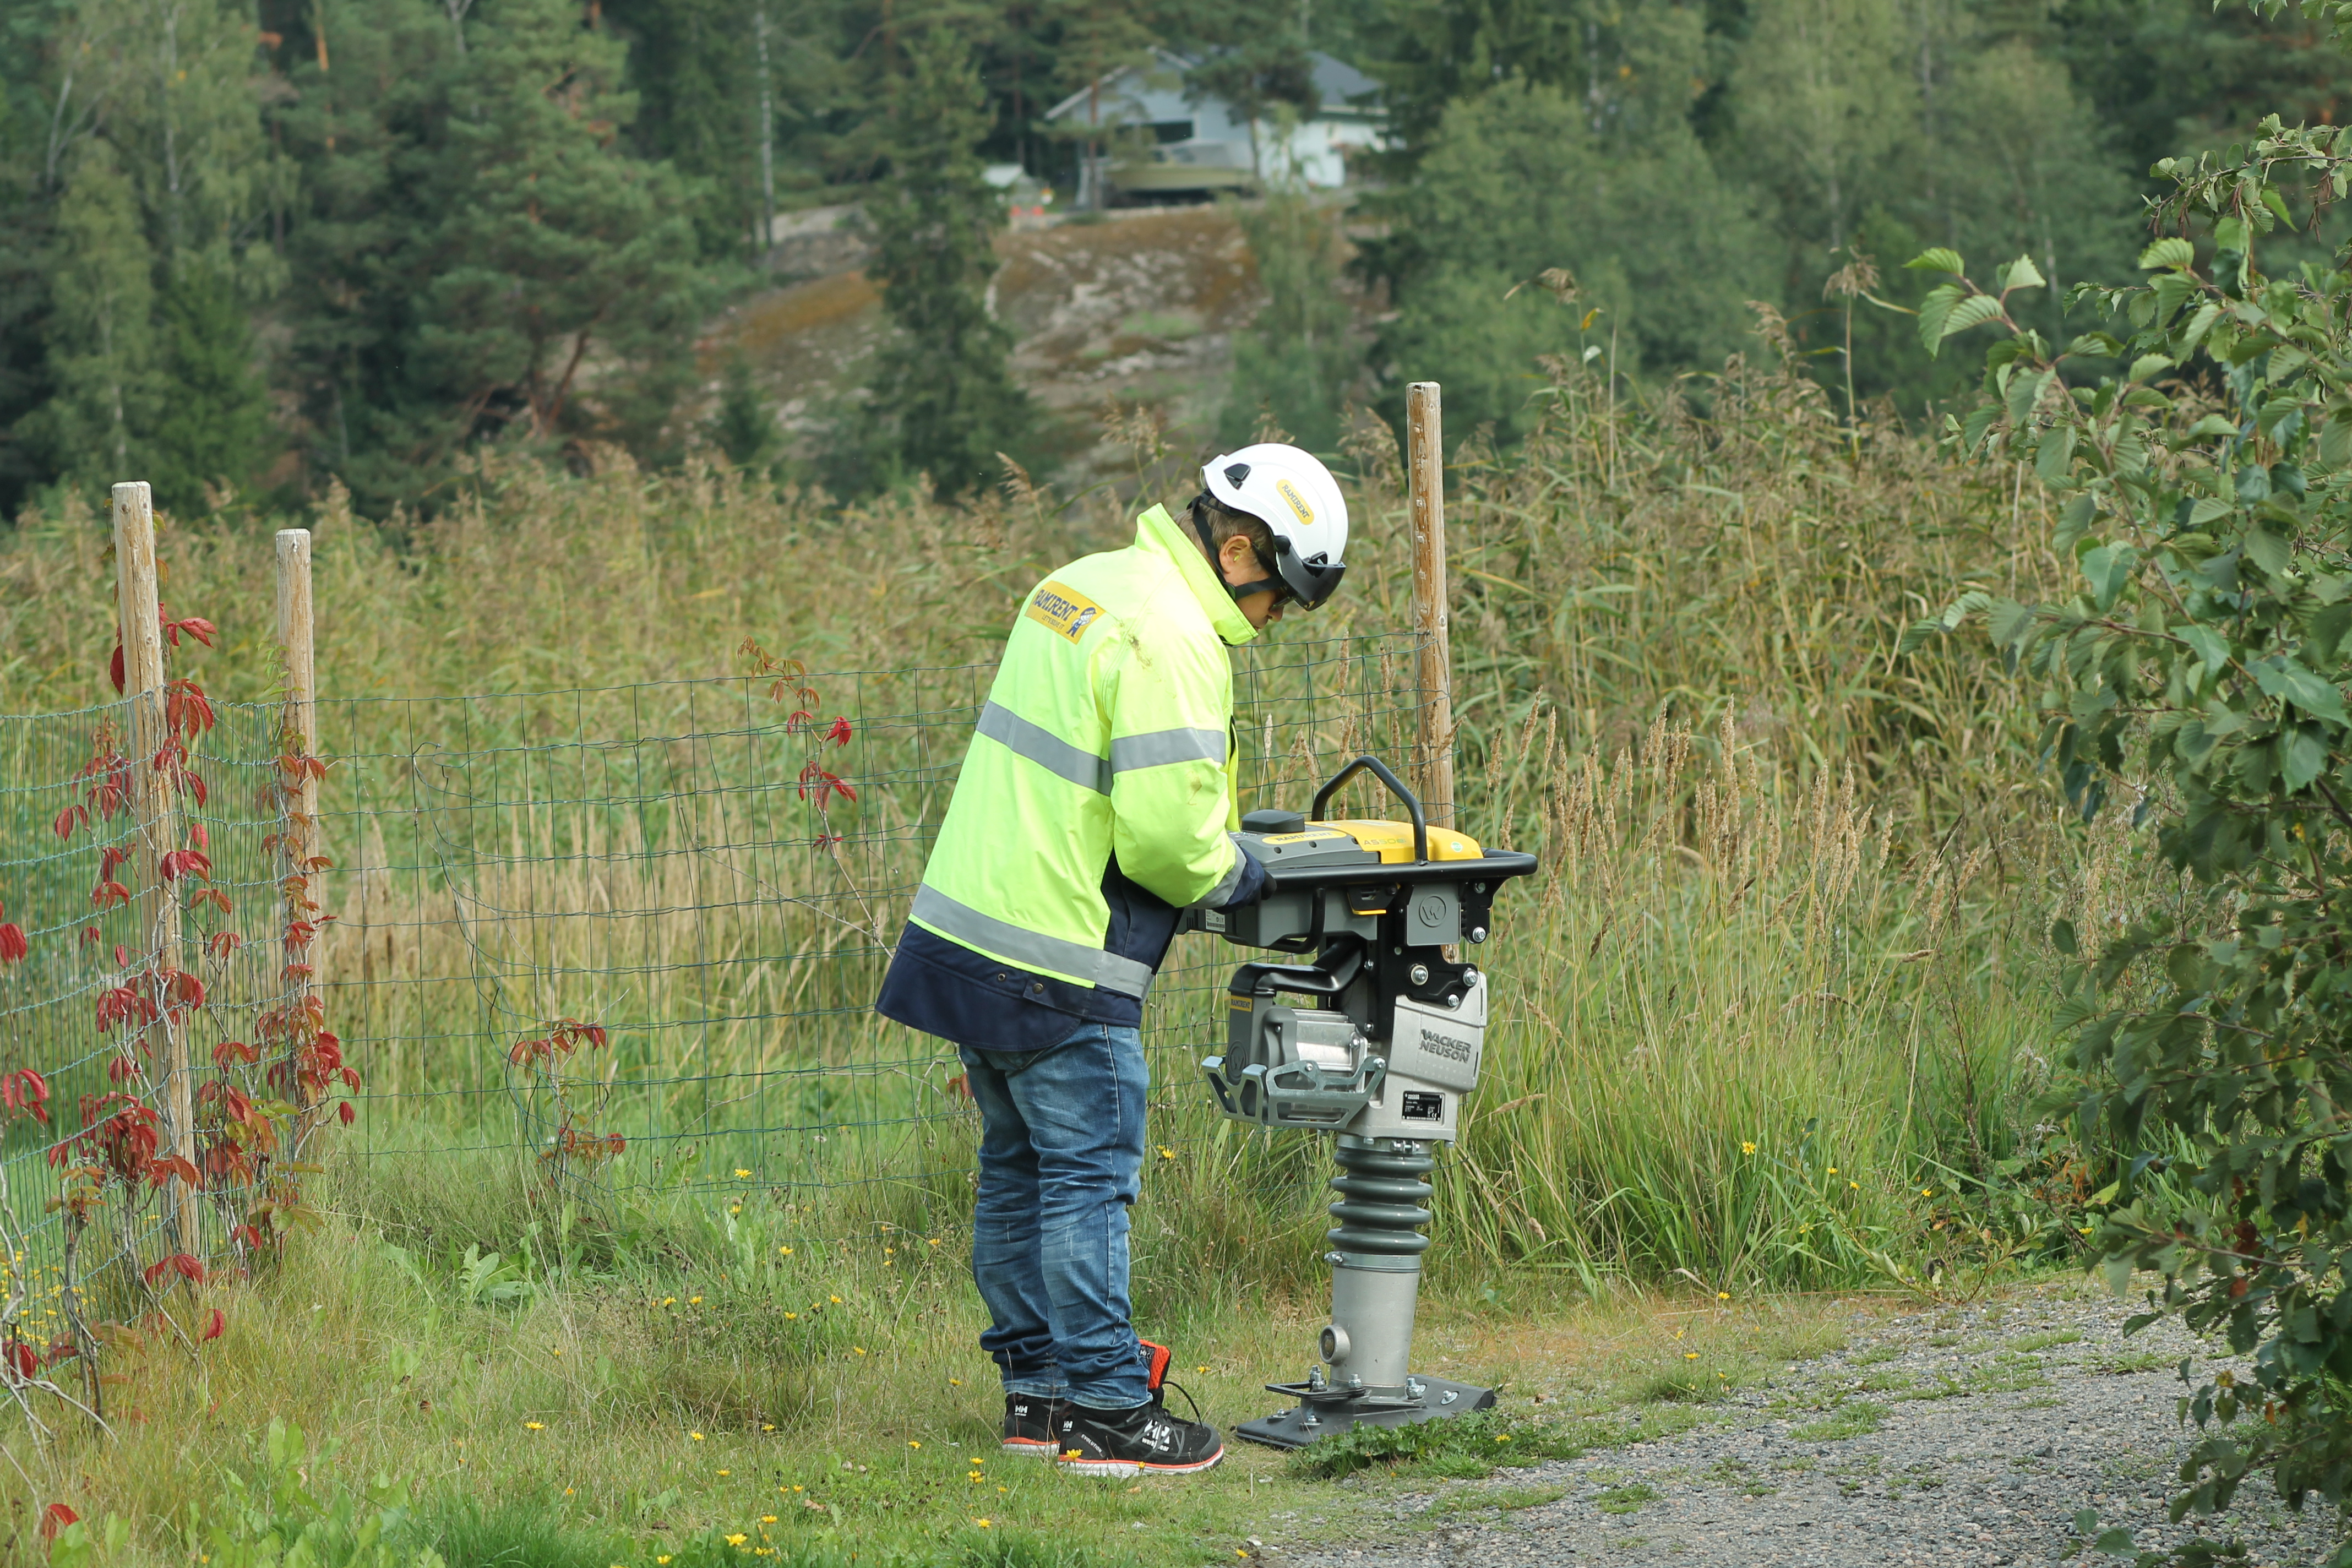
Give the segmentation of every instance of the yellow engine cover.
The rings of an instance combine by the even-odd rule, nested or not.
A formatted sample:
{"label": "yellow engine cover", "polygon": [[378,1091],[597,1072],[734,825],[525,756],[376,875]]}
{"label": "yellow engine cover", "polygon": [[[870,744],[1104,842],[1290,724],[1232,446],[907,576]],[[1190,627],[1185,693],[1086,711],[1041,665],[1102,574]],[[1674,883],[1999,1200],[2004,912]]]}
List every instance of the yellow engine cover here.
{"label": "yellow engine cover", "polygon": [[[1381,864],[1410,863],[1413,861],[1413,829],[1410,822],[1346,819],[1309,824],[1302,833],[1264,836],[1268,845],[1306,844],[1335,839],[1349,839],[1360,849],[1379,854]],[[1485,853],[1478,843],[1452,829],[1433,826],[1427,830],[1429,852],[1432,862],[1477,859]]]}

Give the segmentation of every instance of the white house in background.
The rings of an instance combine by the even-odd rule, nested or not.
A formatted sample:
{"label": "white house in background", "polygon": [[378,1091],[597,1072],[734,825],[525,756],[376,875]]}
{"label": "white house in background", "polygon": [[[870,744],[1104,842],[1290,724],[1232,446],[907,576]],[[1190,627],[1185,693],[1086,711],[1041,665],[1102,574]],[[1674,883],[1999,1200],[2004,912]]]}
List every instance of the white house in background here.
{"label": "white house in background", "polygon": [[1371,104],[1378,85],[1355,68],[1320,51],[1309,54],[1318,108],[1283,132],[1270,119],[1249,123],[1221,99],[1188,95],[1184,77],[1200,60],[1155,47],[1150,64],[1130,67],[1076,91],[1047,112],[1045,119],[1076,138],[1099,124],[1107,142],[1113,131],[1148,132],[1154,140],[1146,157],[1120,157],[1106,149],[1102,169],[1081,153],[1077,207],[1093,206],[1097,178],[1107,178],[1106,197],[1149,200],[1158,197],[1197,197],[1292,177],[1312,188],[1337,188],[1347,183],[1346,154],[1386,144],[1385,115]]}

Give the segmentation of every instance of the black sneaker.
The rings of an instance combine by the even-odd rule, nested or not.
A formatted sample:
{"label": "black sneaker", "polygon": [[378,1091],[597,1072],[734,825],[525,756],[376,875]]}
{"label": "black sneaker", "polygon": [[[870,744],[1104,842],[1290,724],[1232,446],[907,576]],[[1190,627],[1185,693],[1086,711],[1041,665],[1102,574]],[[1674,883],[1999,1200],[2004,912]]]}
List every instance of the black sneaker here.
{"label": "black sneaker", "polygon": [[1007,1393],[1001,1446],[1003,1453],[1051,1458],[1056,1451],[1055,1424],[1067,1408],[1062,1402],[1045,1396]]}
{"label": "black sneaker", "polygon": [[1156,1401],[1129,1411],[1105,1412],[1066,1404],[1055,1426],[1059,1435],[1057,1459],[1061,1467],[1073,1472],[1123,1479],[1139,1474],[1180,1474],[1206,1470],[1221,1461],[1224,1450],[1217,1432],[1208,1425],[1179,1420]]}

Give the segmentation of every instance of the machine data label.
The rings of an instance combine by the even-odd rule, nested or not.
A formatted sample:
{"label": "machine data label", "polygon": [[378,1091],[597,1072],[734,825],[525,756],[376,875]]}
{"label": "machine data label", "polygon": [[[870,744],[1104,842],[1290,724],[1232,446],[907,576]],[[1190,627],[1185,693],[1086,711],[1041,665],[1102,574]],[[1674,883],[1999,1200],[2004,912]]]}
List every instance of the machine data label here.
{"label": "machine data label", "polygon": [[1408,1121],[1443,1121],[1444,1118],[1444,1097],[1440,1093],[1423,1091],[1408,1091],[1402,1096],[1401,1113],[1402,1119]]}

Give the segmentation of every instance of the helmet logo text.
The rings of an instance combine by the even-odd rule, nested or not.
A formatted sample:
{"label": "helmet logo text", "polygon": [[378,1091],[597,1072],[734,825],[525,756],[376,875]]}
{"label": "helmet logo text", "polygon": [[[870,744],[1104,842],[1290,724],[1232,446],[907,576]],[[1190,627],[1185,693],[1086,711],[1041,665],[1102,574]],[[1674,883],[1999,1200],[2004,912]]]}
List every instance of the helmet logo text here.
{"label": "helmet logo text", "polygon": [[1314,520],[1314,510],[1287,479],[1280,479],[1275,484],[1276,492],[1294,513],[1302,526],[1310,525]]}

